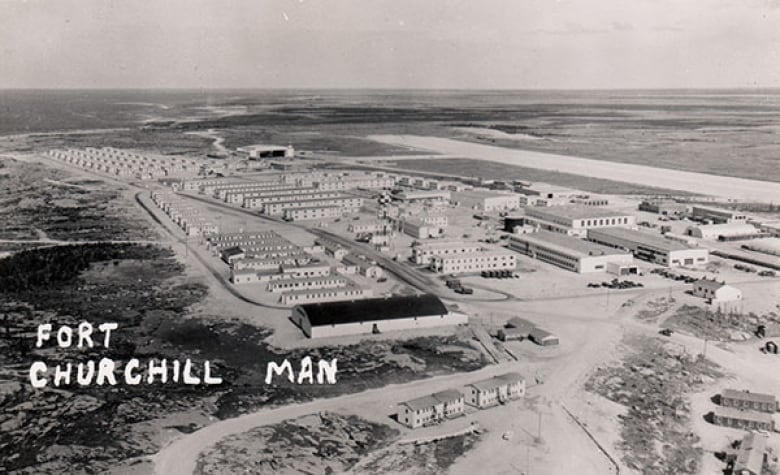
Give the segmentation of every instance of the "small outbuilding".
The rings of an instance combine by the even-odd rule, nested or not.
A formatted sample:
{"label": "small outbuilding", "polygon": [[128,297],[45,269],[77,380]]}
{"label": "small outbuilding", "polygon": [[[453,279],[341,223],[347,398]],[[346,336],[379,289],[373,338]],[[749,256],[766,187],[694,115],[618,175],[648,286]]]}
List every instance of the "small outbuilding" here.
{"label": "small outbuilding", "polygon": [[545,330],[538,328],[533,328],[529,333],[528,338],[535,343],[541,346],[553,346],[559,344],[559,338],[555,335]]}

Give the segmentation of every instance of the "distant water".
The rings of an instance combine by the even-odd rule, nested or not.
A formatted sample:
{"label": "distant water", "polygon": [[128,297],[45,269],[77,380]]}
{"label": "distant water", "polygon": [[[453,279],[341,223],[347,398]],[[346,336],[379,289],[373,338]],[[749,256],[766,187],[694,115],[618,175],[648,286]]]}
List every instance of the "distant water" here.
{"label": "distant water", "polygon": [[538,104],[542,106],[557,105],[576,107],[599,106],[614,108],[676,110],[689,108],[714,111],[752,110],[759,114],[780,108],[780,89],[758,90],[714,90],[548,91],[467,91],[321,90],[60,90],[0,90],[0,135],[24,133],[123,127],[134,126],[149,120],[175,119],[195,115],[208,117],[208,108],[214,108],[213,115],[218,115],[223,107],[247,106],[250,110],[289,106],[304,103],[310,106],[343,107],[363,106],[404,108],[409,107],[438,107],[470,109],[481,112],[487,110],[505,111],[514,107]]}
{"label": "distant water", "polygon": [[497,145],[581,156],[610,161],[649,164],[661,167],[780,181],[780,89],[746,89],[742,90],[626,90],[604,91],[443,91],[409,90],[54,90],[0,90],[0,135],[140,126],[148,122],[193,121],[245,114],[253,117],[211,121],[209,127],[288,125],[310,130],[335,124],[343,126],[371,124],[371,133],[382,133],[382,124],[405,123],[420,134],[430,130],[416,125],[433,124],[455,131],[455,126],[472,125],[478,129],[488,123],[496,124],[521,138],[526,133],[546,140],[496,142]]}

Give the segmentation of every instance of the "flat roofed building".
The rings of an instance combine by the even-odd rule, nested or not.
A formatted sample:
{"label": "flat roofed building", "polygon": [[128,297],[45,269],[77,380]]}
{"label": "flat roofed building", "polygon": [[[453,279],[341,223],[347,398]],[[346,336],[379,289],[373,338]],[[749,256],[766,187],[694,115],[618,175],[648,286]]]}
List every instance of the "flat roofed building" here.
{"label": "flat roofed building", "polygon": [[454,255],[477,252],[483,249],[484,245],[478,243],[462,242],[436,242],[432,243],[424,243],[416,245],[412,249],[412,259],[415,264],[430,264],[432,257],[437,256],[443,256]]}
{"label": "flat roofed building", "polygon": [[605,272],[609,263],[624,265],[629,265],[633,263],[633,258],[630,253],[562,234],[542,230],[533,233],[513,235],[509,238],[508,248],[514,251],[577,273]]}
{"label": "flat roofed building", "polygon": [[446,419],[456,417],[465,413],[465,399],[463,394],[459,391],[450,389],[407,401],[400,404],[397,417],[399,422],[411,428],[416,428],[431,424],[438,423]]}
{"label": "flat roofed building", "polygon": [[579,237],[585,237],[587,230],[608,227],[630,227],[636,224],[635,216],[622,213],[603,208],[584,206],[564,205],[566,206],[536,207],[525,207],[526,220],[527,224],[538,227],[543,230],[551,231]]}
{"label": "flat roofed building", "polygon": [[746,435],[740,442],[739,450],[734,461],[733,466],[732,475],[762,475],[764,473],[764,468],[767,458],[767,449],[768,437],[767,435],[751,432]]}
{"label": "flat roofed building", "polygon": [[709,220],[715,223],[721,223],[744,222],[749,218],[744,213],[737,211],[714,207],[701,205],[693,205],[691,213],[694,220]]}
{"label": "flat roofed building", "polygon": [[[342,217],[348,210],[339,206],[332,205],[334,206],[321,206],[286,209],[283,214],[283,219],[287,221],[300,221],[336,218]],[[357,210],[349,210],[349,212],[353,212]]]}
{"label": "flat roofed building", "polygon": [[459,203],[460,206],[484,212],[505,211],[519,208],[519,195],[512,193],[499,193],[492,191],[474,189],[452,193],[452,200]]}
{"label": "flat roofed building", "polygon": [[451,197],[451,193],[449,191],[439,190],[409,190],[396,193],[392,195],[393,199],[407,202],[428,201],[450,201]]}
{"label": "flat roofed building", "polygon": [[345,196],[337,192],[310,192],[306,193],[295,193],[297,194],[282,193],[263,196],[253,196],[245,197],[239,202],[244,208],[257,209],[267,214],[266,209],[272,203],[287,203],[295,201],[309,201],[318,200],[337,199]]}
{"label": "flat roofed building", "polygon": [[723,406],[717,406],[713,412],[713,423],[717,425],[747,430],[759,430],[774,431],[774,420],[771,414],[750,410],[738,409],[733,407]]}
{"label": "flat roofed building", "polygon": [[342,288],[350,285],[351,281],[342,276],[330,275],[325,276],[302,278],[286,278],[269,282],[267,290],[273,293],[280,293],[299,290],[310,290],[334,288]]}
{"label": "flat roofed building", "polygon": [[605,228],[588,230],[588,239],[600,244],[630,251],[637,258],[667,267],[698,266],[706,264],[709,259],[709,250],[702,248],[690,247],[680,242],[666,239],[661,235],[623,228]]}
{"label": "flat roofed building", "polygon": [[722,406],[756,410],[769,413],[775,413],[778,408],[777,398],[771,394],[756,393],[748,391],[729,389],[724,389],[721,394],[720,403]]}
{"label": "flat roofed building", "polygon": [[504,403],[524,396],[526,391],[526,385],[525,380],[520,374],[512,372],[501,375],[488,379],[469,384],[466,397],[467,403],[478,408],[485,408]]}
{"label": "flat roofed building", "polygon": [[271,216],[278,215],[284,215],[286,211],[301,208],[306,209],[332,207],[334,206],[345,210],[354,211],[359,210],[363,204],[363,199],[359,197],[355,197],[344,195],[338,197],[315,199],[306,199],[265,203],[263,207],[263,213]]}
{"label": "flat roofed building", "polygon": [[373,297],[373,290],[369,288],[365,288],[354,285],[349,285],[345,287],[297,290],[282,293],[280,297],[280,302],[284,305],[296,305],[308,303],[318,303],[344,301],[354,301],[360,299],[364,299]]}
{"label": "flat roofed building", "polygon": [[440,237],[444,232],[444,227],[425,223],[422,219],[416,218],[411,218],[409,219],[405,219],[402,223],[402,231],[406,234],[417,239],[426,239]]}
{"label": "flat roofed building", "polygon": [[397,296],[350,301],[300,305],[293,308],[292,319],[302,330],[307,337],[313,338],[378,333],[389,331],[419,328],[427,328],[468,323],[468,316],[449,311],[437,296],[427,294],[416,296]]}
{"label": "flat roofed building", "polygon": [[681,216],[687,214],[687,205],[668,199],[655,199],[651,200],[644,200],[639,204],[638,209],[642,211],[654,213],[662,215],[673,216]]}
{"label": "flat roofed building", "polygon": [[480,272],[484,270],[514,270],[516,267],[516,256],[513,252],[497,247],[492,247],[473,252],[452,255],[436,255],[431,258],[430,269],[438,273],[451,274]]}

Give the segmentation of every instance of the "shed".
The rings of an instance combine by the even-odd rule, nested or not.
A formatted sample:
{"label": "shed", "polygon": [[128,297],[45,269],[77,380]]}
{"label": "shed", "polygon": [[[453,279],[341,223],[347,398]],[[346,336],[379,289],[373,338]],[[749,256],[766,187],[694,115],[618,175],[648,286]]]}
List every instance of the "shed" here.
{"label": "shed", "polygon": [[529,333],[528,338],[535,343],[542,346],[551,346],[559,344],[559,338],[555,335],[545,330],[534,327]]}

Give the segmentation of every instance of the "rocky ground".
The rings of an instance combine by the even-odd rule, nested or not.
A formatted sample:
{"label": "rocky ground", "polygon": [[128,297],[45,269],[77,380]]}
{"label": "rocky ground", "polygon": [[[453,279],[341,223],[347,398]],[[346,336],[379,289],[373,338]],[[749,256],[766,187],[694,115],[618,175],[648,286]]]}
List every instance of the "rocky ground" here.
{"label": "rocky ground", "polygon": [[320,413],[269,426],[257,428],[245,433],[227,438],[202,454],[198,461],[197,474],[221,474],[246,473],[265,474],[288,473],[313,473],[325,474],[342,473],[348,470],[367,454],[385,446],[398,435],[398,431],[388,426],[367,421],[357,417],[330,413]]}
{"label": "rocky ground", "polygon": [[[224,315],[205,314],[198,309],[208,293],[202,283],[183,277],[185,269],[169,249],[142,245],[106,244],[55,247],[21,252],[0,261],[0,317],[0,472],[32,473],[103,472],[118,461],[157,452],[161,428],[169,425],[185,433],[197,429],[215,418],[227,418],[263,407],[333,396],[449,372],[474,370],[486,365],[480,353],[456,337],[426,337],[395,341],[368,341],[353,345],[282,351],[265,343],[271,331],[225,319]],[[132,356],[141,360],[192,358],[197,368],[205,359],[215,364],[225,384],[214,386],[165,385],[61,387],[32,390],[27,374],[32,361],[40,359],[59,364],[108,357],[122,363]],[[37,324],[45,322],[75,326],[82,320],[98,323],[110,320],[120,324],[109,349],[97,347],[88,351],[59,350],[56,346],[34,349]],[[339,358],[338,385],[299,385],[280,380],[264,384],[268,361],[299,361],[307,355],[314,360]]]}
{"label": "rocky ground", "polygon": [[645,339],[634,337],[624,341],[626,357],[616,365],[598,368],[586,384],[586,389],[628,408],[625,415],[620,416],[622,460],[630,468],[645,474],[698,474],[702,453],[698,436],[691,431],[691,408],[686,394],[722,375],[713,364],[688,353],[681,346],[658,339]]}
{"label": "rocky ground", "polygon": [[776,312],[770,312],[759,315],[753,312],[747,313],[727,313],[715,311],[701,306],[682,305],[664,321],[664,326],[689,333],[698,337],[720,341],[744,341],[756,337],[755,333],[759,325],[765,325],[769,336],[780,332],[780,315]]}

